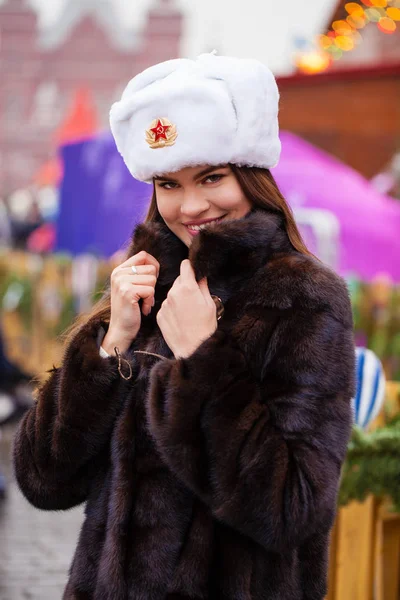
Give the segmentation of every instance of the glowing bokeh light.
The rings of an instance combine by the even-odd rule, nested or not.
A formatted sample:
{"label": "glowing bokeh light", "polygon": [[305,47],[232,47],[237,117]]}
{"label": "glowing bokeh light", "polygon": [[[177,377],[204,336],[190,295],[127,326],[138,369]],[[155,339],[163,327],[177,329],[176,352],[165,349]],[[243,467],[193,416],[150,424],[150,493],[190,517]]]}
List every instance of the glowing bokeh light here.
{"label": "glowing bokeh light", "polygon": [[380,19],[387,15],[385,14],[387,13],[382,14],[377,8],[370,8],[365,11],[367,15],[369,20],[372,22],[378,23]]}
{"label": "glowing bokeh light", "polygon": [[339,21],[335,21],[332,25],[332,29],[339,35],[351,35],[353,31],[353,29],[348,22],[347,22],[343,20],[337,20]]}
{"label": "glowing bokeh light", "polygon": [[340,59],[344,52],[351,51],[355,46],[360,44],[363,40],[359,30],[363,29],[368,23],[376,23],[379,29],[386,34],[392,34],[397,28],[396,21],[400,22],[400,0],[358,0],[358,2],[346,2],[344,7],[349,16],[334,22],[330,31],[325,34],[318,37],[318,43],[321,51],[336,60]]}
{"label": "glowing bokeh light", "polygon": [[326,52],[330,54],[331,55],[333,55],[335,49],[335,52],[337,48],[335,44],[332,44],[331,46],[326,49]]}
{"label": "glowing bokeh light", "polygon": [[368,18],[366,13],[364,11],[362,17],[358,15],[353,14],[346,17],[346,20],[349,25],[355,29],[361,29],[366,26],[368,22]]}
{"label": "glowing bokeh light", "polygon": [[314,74],[322,72],[326,70],[332,63],[332,58],[325,52],[321,52],[316,51],[312,52],[302,53],[297,55],[295,61],[296,65],[301,72],[307,74]]}
{"label": "glowing bokeh light", "polygon": [[387,9],[387,16],[393,20],[396,21],[400,21],[400,8],[395,7],[391,7]]}
{"label": "glowing bokeh light", "polygon": [[335,43],[338,47],[344,51],[349,51],[353,49],[355,45],[353,39],[348,36],[338,36],[335,41]]}
{"label": "glowing bokeh light", "polygon": [[327,50],[332,44],[333,43],[333,39],[330,37],[326,35],[320,35],[318,38],[318,42],[320,46],[323,50]]}
{"label": "glowing bokeh light", "polygon": [[334,44],[326,51],[326,52],[330,54],[333,58],[335,60],[337,60],[341,58],[343,54],[343,53],[342,49],[341,49]]}
{"label": "glowing bokeh light", "polygon": [[364,9],[358,4],[354,2],[350,2],[345,5],[345,9],[351,16],[351,14],[355,14],[360,16],[364,15],[363,14]]}
{"label": "glowing bokeh light", "polygon": [[390,34],[394,33],[397,28],[396,24],[393,20],[388,17],[383,17],[385,18],[381,18],[378,24],[379,29],[383,32],[385,33]]}
{"label": "glowing bokeh light", "polygon": [[364,27],[367,23],[367,19],[364,12],[364,14],[362,17],[354,14],[348,16],[346,19],[350,26],[356,28],[356,29],[360,29]]}

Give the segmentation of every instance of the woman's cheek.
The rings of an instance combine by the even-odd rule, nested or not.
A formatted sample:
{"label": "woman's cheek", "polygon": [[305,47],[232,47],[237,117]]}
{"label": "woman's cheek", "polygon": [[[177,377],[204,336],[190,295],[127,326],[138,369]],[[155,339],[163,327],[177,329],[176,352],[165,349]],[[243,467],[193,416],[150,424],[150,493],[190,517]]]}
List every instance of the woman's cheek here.
{"label": "woman's cheek", "polygon": [[169,198],[165,197],[165,193],[160,193],[157,198],[157,204],[158,210],[162,217],[165,221],[169,221],[173,220],[173,216],[176,211],[174,201],[173,203],[173,198]]}

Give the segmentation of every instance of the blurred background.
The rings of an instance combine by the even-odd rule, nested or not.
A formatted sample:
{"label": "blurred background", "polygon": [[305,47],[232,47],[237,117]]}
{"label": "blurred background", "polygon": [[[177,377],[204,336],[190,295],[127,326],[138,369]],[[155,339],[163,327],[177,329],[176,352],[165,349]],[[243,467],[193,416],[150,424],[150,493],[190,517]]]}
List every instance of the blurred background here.
{"label": "blurred background", "polygon": [[280,114],[282,159],[272,172],[292,208],[309,248],[347,280],[353,307],[357,353],[358,391],[354,401],[355,428],[343,477],[338,517],[332,536],[328,600],[400,600],[400,265],[400,0],[306,0],[246,0],[72,0],[1,0],[0,7],[0,434],[0,600],[60,598],[82,517],[81,508],[57,516],[32,509],[16,490],[10,465],[11,440],[17,421],[31,405],[33,388],[62,357],[62,333],[78,314],[89,309],[102,293],[112,269],[121,261],[133,227],[145,217],[152,188],[131,178],[117,151],[108,127],[108,111],[131,77],[154,63],[182,56],[192,57],[215,49],[220,54],[257,58],[274,70],[281,93]]}

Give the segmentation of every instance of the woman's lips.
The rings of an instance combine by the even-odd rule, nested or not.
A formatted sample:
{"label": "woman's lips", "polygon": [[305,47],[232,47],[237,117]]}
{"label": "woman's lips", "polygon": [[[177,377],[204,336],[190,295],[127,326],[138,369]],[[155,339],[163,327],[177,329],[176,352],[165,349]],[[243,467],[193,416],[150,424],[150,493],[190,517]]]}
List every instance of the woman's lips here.
{"label": "woman's lips", "polygon": [[[202,231],[200,230],[195,230],[191,229],[187,226],[185,226],[187,230],[192,237],[194,237],[200,233]],[[224,219],[226,215],[222,216],[224,217],[219,218],[212,222],[205,225],[205,226],[203,229],[207,227],[211,226],[216,223],[219,222]]]}

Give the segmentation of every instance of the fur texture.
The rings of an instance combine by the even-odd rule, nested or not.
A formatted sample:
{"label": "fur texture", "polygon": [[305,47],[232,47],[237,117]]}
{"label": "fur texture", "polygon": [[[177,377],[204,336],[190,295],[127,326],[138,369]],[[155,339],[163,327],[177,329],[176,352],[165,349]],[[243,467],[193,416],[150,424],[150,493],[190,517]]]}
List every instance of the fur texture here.
{"label": "fur texture", "polygon": [[[139,180],[150,182],[154,176],[177,171],[185,167],[206,164],[216,165],[228,163],[269,168],[276,166],[280,157],[281,145],[279,138],[278,115],[279,93],[275,79],[271,71],[259,61],[203,54],[195,61],[188,59],[171,60],[152,66],[136,76],[128,83],[119,102],[114,103],[110,111],[110,125],[119,151],[132,175]],[[176,126],[178,136],[173,146],[154,149],[146,142],[145,133],[152,121],[159,118],[166,118]]]}
{"label": "fur texture", "polygon": [[[162,224],[141,224],[134,233],[130,253],[145,249],[160,261],[161,269],[156,291],[156,304],[126,355],[134,367],[134,378],[126,382],[118,376],[116,357],[100,358],[96,339],[99,323],[88,322],[66,350],[64,360],[39,391],[38,402],[23,419],[16,436],[14,450],[15,470],[21,490],[32,504],[43,509],[66,509],[86,500],[86,514],[63,600],[322,600],[325,596],[329,532],[334,520],[339,479],[351,427],[351,399],[354,393],[354,352],[351,308],[345,282],[320,262],[294,251],[278,217],[258,210],[237,221],[226,221],[200,232],[188,252],[198,279],[207,275],[211,292],[221,296],[226,308],[217,331],[188,358],[175,361],[156,324],[156,314],[189,250]],[[166,356],[164,360],[132,352],[140,348]]]}

